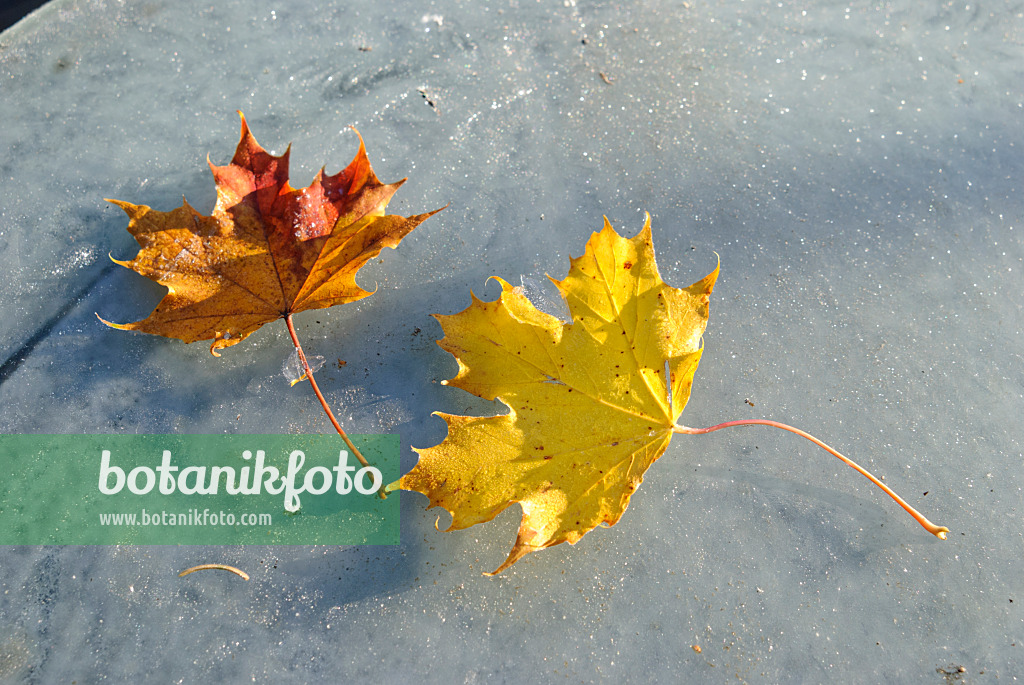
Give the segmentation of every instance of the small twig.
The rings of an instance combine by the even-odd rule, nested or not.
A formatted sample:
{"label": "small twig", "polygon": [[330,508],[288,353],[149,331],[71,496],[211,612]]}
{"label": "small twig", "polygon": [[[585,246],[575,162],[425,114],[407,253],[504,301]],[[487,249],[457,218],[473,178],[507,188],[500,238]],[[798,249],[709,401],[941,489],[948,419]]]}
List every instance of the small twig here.
{"label": "small twig", "polygon": [[[342,428],[328,405],[314,378],[313,373],[308,364],[303,350],[297,336],[290,312],[285,318],[288,329],[305,375],[312,387],[325,412],[332,424],[359,462],[365,467],[371,466]],[[387,495],[381,487],[378,492],[380,499],[386,499]]]}
{"label": "small twig", "polygon": [[866,477],[885,492],[922,525],[929,532],[939,538],[945,540],[949,529],[932,523],[925,517],[901,498],[887,486],[865,469],[815,437],[797,428],[776,421],[755,419],[749,419],[726,422],[706,428],[698,429],[675,425],[673,432],[693,435],[709,433],[723,428],[748,425],[764,425],[778,428],[791,432],[807,439],[830,453]]}
{"label": "small twig", "polygon": [[250,577],[247,573],[233,566],[222,564],[202,564],[187,569],[178,574],[180,578],[196,571],[203,570],[223,570],[231,572],[239,576],[244,580],[248,581]]}
{"label": "small twig", "polygon": [[429,95],[425,87],[423,88],[418,88],[417,91],[431,108],[434,109],[435,113],[440,114],[434,101]]}

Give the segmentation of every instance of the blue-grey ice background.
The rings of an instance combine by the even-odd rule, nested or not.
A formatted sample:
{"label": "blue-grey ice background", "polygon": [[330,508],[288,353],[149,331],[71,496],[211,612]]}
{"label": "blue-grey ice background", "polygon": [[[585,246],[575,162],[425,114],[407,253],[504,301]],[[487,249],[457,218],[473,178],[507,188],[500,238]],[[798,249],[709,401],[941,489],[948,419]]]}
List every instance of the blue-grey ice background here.
{"label": "blue-grey ice background", "polygon": [[[455,371],[430,312],[453,313],[467,306],[471,289],[489,300],[497,291],[486,277],[562,276],[604,214],[630,236],[650,211],[662,274],[672,285],[687,285],[721,262],[703,360],[683,422],[696,427],[742,417],[774,418],[806,428],[857,459],[952,533],[944,544],[926,533],[872,485],[817,448],[780,430],[749,428],[675,439],[616,526],[526,558],[500,577],[483,577],[503,560],[516,535],[518,508],[463,533],[439,533],[421,495],[403,494],[403,545],[395,548],[5,548],[0,556],[0,681],[17,683],[170,682],[680,682],[862,682],[1013,681],[1024,675],[1024,486],[1021,425],[1024,388],[1024,5],[1004,2],[849,2],[526,0],[445,2],[56,0],[0,35],[0,424],[2,432],[319,432],[331,429],[305,385],[289,388],[279,370],[290,349],[284,325],[268,325],[217,360],[206,346],[113,331],[96,321],[142,319],[162,295],[160,288],[106,259],[135,255],[124,217],[104,196],[170,209],[183,197],[208,212],[215,196],[205,157],[224,164],[234,151],[241,108],[260,142],[279,153],[292,142],[292,183],[305,186],[323,163],[332,173],[352,158],[358,126],[381,179],[410,178],[389,208],[404,215],[451,204],[364,271],[360,282],[380,289],[361,303],[297,317],[308,351],[348,362],[326,366],[320,382],[351,432],[400,432],[405,470],[445,432],[434,410],[485,413],[494,407],[439,383]],[[176,577],[178,570],[203,561],[231,562],[253,575],[249,583],[225,572]]]}

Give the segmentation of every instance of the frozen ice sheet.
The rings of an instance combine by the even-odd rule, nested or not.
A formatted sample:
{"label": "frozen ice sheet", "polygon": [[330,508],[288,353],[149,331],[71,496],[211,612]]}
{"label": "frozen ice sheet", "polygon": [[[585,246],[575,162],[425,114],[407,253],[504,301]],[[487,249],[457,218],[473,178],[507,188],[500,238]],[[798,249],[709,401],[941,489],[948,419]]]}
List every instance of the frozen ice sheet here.
{"label": "frozen ice sheet", "polygon": [[[1022,480],[1024,179],[1024,22],[1019,9],[998,3],[583,2],[174,2],[56,0],[0,36],[0,361],[0,430],[7,432],[274,432],[331,430],[303,384],[290,389],[279,370],[290,349],[284,325],[269,325],[215,360],[204,346],[106,330],[93,313],[118,322],[142,318],[160,298],[159,288],[106,259],[135,254],[124,216],[105,196],[170,209],[182,199],[207,212],[215,197],[205,157],[222,164],[233,154],[241,108],[260,142],[279,153],[291,142],[294,185],[349,162],[357,126],[381,179],[410,178],[390,206],[404,215],[452,203],[361,275],[377,294],[361,303],[296,317],[308,352],[327,358],[321,385],[351,432],[400,431],[406,468],[445,431],[431,411],[485,412],[493,407],[438,383],[456,367],[432,342],[441,332],[429,312],[452,313],[497,290],[486,278],[562,277],[603,215],[631,235],[650,211],[662,273],[672,285],[686,285],[722,261],[702,363],[684,420],[694,427],[746,416],[779,419],[810,430],[870,468],[952,533],[945,544],[930,537],[863,479],[795,437],[756,428],[674,440],[616,527],[529,557],[498,578],[485,578],[513,544],[518,511],[462,533],[439,534],[420,496],[403,496],[403,544],[396,548],[11,548],[0,551],[0,678],[6,682],[397,681],[417,676],[433,682],[659,681],[866,682],[932,682],[963,667],[963,678],[1008,680],[1024,672],[1024,542]],[[175,577],[182,568],[213,559],[242,567],[253,580],[213,573]]]}

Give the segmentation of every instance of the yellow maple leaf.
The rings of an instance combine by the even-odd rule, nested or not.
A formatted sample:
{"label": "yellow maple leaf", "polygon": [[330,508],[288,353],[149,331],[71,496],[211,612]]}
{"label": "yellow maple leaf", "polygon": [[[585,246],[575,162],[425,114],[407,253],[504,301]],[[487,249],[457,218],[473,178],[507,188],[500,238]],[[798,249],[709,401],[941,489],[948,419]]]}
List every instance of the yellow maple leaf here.
{"label": "yellow maple leaf", "polygon": [[584,256],[573,260],[567,278],[555,282],[570,308],[571,324],[536,309],[522,292],[501,279],[502,293],[496,302],[473,301],[462,313],[438,317],[446,336],[439,344],[458,359],[460,373],[448,383],[486,399],[498,398],[511,408],[507,415],[492,417],[442,416],[448,424],[448,438],[440,445],[419,451],[420,463],[397,483],[397,488],[420,491],[452,514],[452,530],[488,521],[515,501],[524,509],[518,540],[499,572],[530,552],[564,542],[574,543],[597,525],[617,523],[648,467],[664,453],[687,399],[701,352],[701,338],[708,319],[709,299],[719,269],[684,290],[669,287],[661,280],[656,267],[648,218],[641,232],[630,241],[618,236],[606,219],[603,230],[590,238]]}
{"label": "yellow maple leaf", "polygon": [[217,202],[211,216],[201,215],[186,202],[170,213],[111,199],[130,216],[128,230],[140,244],[139,254],[130,261],[113,260],[167,287],[168,292],[147,319],[123,325],[102,321],[112,327],[172,337],[188,342],[212,339],[211,352],[236,344],[267,322],[299,312],[352,302],[372,294],[355,283],[357,271],[385,247],[396,247],[403,237],[436,211],[409,217],[384,214],[386,205],[404,181],[382,185],[371,169],[361,137],[357,155],[345,169],[329,177],[321,170],[309,187],[294,189],[288,183],[289,150],[280,156],[271,155],[255,141],[242,115],[240,140],[232,161],[226,166],[210,165],[217,188]]}
{"label": "yellow maple leaf", "polygon": [[[685,289],[666,286],[657,271],[648,216],[640,233],[631,240],[618,236],[606,218],[602,231],[592,235],[582,256],[573,260],[566,279],[554,282],[568,305],[571,321],[565,322],[534,307],[521,290],[498,278],[503,290],[498,300],[486,303],[474,297],[468,309],[451,316],[437,316],[446,336],[438,344],[456,357],[460,371],[449,383],[488,400],[499,399],[510,409],[506,416],[472,417],[439,414],[448,424],[448,437],[438,446],[420,450],[417,467],[386,489],[419,491],[452,515],[451,531],[486,522],[515,502],[523,509],[518,537],[505,562],[493,574],[502,572],[528,553],[565,542],[572,544],[599,525],[617,523],[650,465],[664,453],[674,433],[710,432],[726,425],[694,430],[676,423],[687,402],[702,349],[702,336],[708,321],[709,301],[719,268]],[[727,425],[758,423],[783,428],[812,439],[892,493],[867,472],[802,431],[771,421],[750,420]],[[946,529],[932,526],[941,538]]]}

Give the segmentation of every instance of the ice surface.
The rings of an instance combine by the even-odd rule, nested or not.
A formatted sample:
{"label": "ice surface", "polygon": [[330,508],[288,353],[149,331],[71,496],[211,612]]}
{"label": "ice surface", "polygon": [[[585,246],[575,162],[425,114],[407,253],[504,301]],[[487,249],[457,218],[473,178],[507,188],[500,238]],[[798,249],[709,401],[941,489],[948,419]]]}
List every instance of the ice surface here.
{"label": "ice surface", "polygon": [[[160,288],[106,259],[135,255],[124,216],[105,196],[170,210],[182,199],[208,213],[215,197],[205,159],[224,164],[234,151],[241,108],[260,143],[280,154],[292,142],[293,185],[306,185],[323,164],[333,173],[352,158],[359,127],[378,175],[386,182],[409,176],[390,208],[405,215],[452,203],[360,276],[377,293],[360,303],[295,317],[306,350],[330,360],[317,379],[349,431],[402,433],[405,469],[445,432],[432,411],[488,413],[495,407],[437,382],[455,373],[430,312],[451,313],[498,291],[487,277],[562,276],[604,214],[631,236],[649,210],[662,273],[672,285],[687,285],[722,262],[702,363],[684,421],[694,427],[739,417],[768,417],[810,430],[865,465],[952,533],[945,544],[931,537],[867,482],[817,448],[765,427],[675,439],[615,527],[528,557],[498,578],[482,577],[502,561],[514,539],[518,510],[461,533],[439,533],[420,495],[403,495],[403,545],[395,548],[10,548],[2,551],[0,677],[5,682],[578,682],[935,682],[962,666],[964,679],[1007,682],[1024,673],[1024,506],[1020,418],[1024,405],[1024,149],[1024,21],[1019,7],[1001,3],[695,1],[197,2],[57,0],[0,35],[0,263],[0,430],[7,432],[290,432],[331,430],[305,385],[289,388],[279,366],[290,345],[284,325],[268,325],[217,360],[201,345],[109,330],[96,320],[136,321],[161,298]],[[253,576],[248,584],[231,574],[175,574],[208,560],[231,563]]]}
{"label": "ice surface", "polygon": [[[288,382],[291,387],[307,378],[307,374],[300,358],[298,348],[293,348],[292,352],[288,356],[282,366],[281,373]],[[315,373],[325,365],[326,359],[321,355],[310,355],[306,357],[306,364],[309,368],[311,373]]]}

